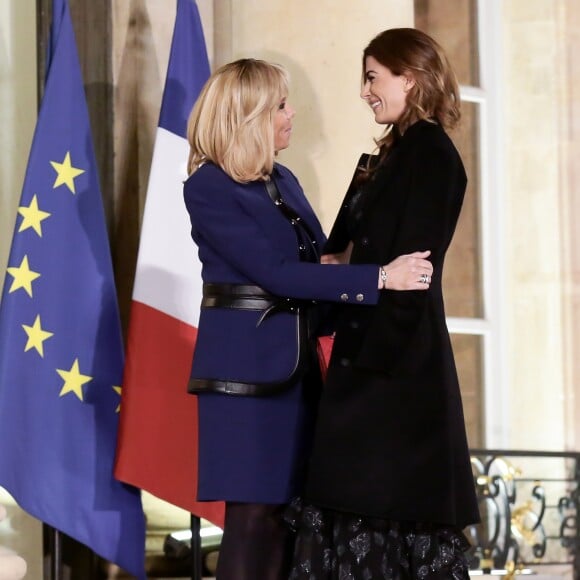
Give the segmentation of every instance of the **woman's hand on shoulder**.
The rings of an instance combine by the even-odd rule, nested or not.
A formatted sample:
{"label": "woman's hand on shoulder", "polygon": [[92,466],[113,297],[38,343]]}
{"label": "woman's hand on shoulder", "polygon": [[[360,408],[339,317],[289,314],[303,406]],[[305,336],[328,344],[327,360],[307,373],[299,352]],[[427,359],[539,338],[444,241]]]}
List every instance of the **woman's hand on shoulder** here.
{"label": "woman's hand on shoulder", "polygon": [[427,259],[431,252],[428,250],[399,256],[388,264],[381,266],[379,273],[379,289],[402,290],[427,290],[430,285],[433,268],[431,262]]}

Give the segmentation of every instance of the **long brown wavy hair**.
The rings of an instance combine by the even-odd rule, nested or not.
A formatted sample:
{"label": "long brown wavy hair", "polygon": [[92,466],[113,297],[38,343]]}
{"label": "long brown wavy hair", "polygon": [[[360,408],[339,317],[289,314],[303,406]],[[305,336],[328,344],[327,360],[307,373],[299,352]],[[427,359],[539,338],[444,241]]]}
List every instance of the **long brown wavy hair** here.
{"label": "long brown wavy hair", "polygon": [[[395,28],[383,31],[374,38],[364,50],[362,59],[363,83],[365,82],[366,58],[371,56],[395,75],[409,75],[415,80],[414,84],[407,94],[405,109],[395,126],[389,124],[380,138],[375,141],[379,151],[379,164],[385,159],[397,135],[403,135],[410,125],[419,120],[438,122],[446,131],[456,126],[460,119],[460,100],[458,83],[454,72],[442,48],[435,40],[425,33],[413,28]],[[373,172],[368,167],[361,177],[368,178]]]}

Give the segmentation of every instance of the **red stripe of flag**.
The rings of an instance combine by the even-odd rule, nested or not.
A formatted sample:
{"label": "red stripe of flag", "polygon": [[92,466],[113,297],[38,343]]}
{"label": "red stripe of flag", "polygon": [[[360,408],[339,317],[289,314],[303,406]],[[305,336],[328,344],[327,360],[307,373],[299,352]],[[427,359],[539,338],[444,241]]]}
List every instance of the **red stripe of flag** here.
{"label": "red stripe of flag", "polygon": [[115,474],[120,479],[142,488],[163,499],[211,521],[223,528],[223,503],[196,502],[198,457],[197,398],[186,393],[197,329],[144,304],[133,301],[125,371],[123,383],[133,387],[123,391],[123,420],[120,424]]}

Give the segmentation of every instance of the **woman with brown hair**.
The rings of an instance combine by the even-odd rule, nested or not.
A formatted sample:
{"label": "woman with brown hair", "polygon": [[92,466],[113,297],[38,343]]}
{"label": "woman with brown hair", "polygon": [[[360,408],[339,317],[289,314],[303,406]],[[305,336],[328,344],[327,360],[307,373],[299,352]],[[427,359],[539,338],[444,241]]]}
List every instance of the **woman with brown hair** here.
{"label": "woman with brown hair", "polygon": [[441,48],[430,36],[411,28],[384,30],[364,49],[362,98],[369,104],[377,123],[387,127],[378,143],[378,155],[362,157],[324,251],[326,263],[382,263],[415,247],[429,248],[434,270],[428,292],[382,292],[377,304],[355,309],[347,305],[340,307],[334,345],[319,409],[304,499],[290,515],[299,531],[291,580],[468,579],[468,567],[464,553],[468,545],[461,528],[480,520],[466,439],[459,385],[445,317],[441,281],[445,255],[457,223],[467,182],[462,160],[446,133],[460,118],[458,86],[454,74]]}

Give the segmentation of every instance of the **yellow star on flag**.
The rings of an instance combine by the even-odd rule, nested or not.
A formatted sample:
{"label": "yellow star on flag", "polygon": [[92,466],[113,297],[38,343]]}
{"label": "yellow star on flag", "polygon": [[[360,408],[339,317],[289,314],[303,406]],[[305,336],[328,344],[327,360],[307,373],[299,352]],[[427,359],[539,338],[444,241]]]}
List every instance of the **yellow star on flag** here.
{"label": "yellow star on flag", "polygon": [[22,327],[26,333],[28,338],[24,351],[26,352],[34,347],[42,358],[44,356],[43,349],[43,342],[54,335],[54,333],[46,331],[42,329],[40,315],[37,316],[32,326],[30,326],[23,324]]}
{"label": "yellow star on flag", "polygon": [[63,162],[59,163],[54,161],[50,162],[57,173],[57,177],[53,186],[54,189],[61,185],[65,184],[74,195],[76,193],[75,188],[74,179],[86,171],[72,166],[70,156],[70,152],[67,152]]}
{"label": "yellow star on flag", "polygon": [[[121,389],[122,390],[120,386],[112,386],[113,389],[120,397],[121,393]],[[120,405],[121,407],[120,403],[117,407],[115,412],[118,413],[120,412]]]}
{"label": "yellow star on flag", "polygon": [[21,232],[29,228],[33,228],[36,233],[42,238],[41,222],[52,214],[39,209],[36,195],[34,195],[29,206],[20,206],[18,209],[18,213],[24,217],[17,232]]}
{"label": "yellow star on flag", "polygon": [[8,267],[7,271],[14,279],[8,293],[13,292],[22,287],[32,299],[32,281],[40,277],[40,273],[30,270],[27,255],[25,255],[19,267]]}
{"label": "yellow star on flag", "polygon": [[79,368],[79,363],[77,357],[69,371],[58,369],[56,369],[57,373],[63,378],[65,382],[58,396],[63,396],[71,391],[83,402],[83,391],[82,389],[83,385],[91,381],[93,377],[81,374]]}

